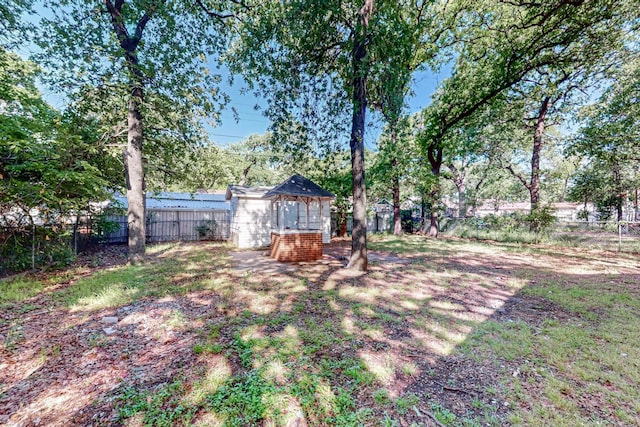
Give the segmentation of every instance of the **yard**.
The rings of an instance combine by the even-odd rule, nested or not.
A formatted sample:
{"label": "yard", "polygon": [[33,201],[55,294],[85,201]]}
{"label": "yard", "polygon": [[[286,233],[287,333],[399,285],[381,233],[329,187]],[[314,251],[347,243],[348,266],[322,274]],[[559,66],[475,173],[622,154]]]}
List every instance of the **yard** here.
{"label": "yard", "polygon": [[430,240],[412,235],[401,239],[388,236],[371,238],[370,269],[365,275],[341,268],[351,242],[332,242],[322,262],[299,265],[274,263],[262,255],[235,251],[229,246],[213,243],[166,244],[149,247],[149,262],[142,266],[124,266],[125,257],[115,249],[88,257],[68,270],[0,281],[0,424],[23,426],[80,425],[339,426],[640,425],[640,264],[637,257],[601,251],[477,242],[459,239]]}

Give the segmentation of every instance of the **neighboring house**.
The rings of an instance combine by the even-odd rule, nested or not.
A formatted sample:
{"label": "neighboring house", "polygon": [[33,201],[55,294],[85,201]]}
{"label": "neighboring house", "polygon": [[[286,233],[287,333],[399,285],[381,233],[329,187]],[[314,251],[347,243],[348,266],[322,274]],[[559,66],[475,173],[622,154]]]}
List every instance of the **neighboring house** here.
{"label": "neighboring house", "polygon": [[[497,215],[503,215],[516,213],[529,214],[531,207],[530,202],[502,203],[497,203],[493,201],[485,201],[483,204],[475,209],[475,217],[483,217],[490,214]],[[584,203],[564,202],[559,203],[552,203],[548,205],[553,209],[555,217],[560,221],[578,221],[583,219],[577,216],[585,207]],[[589,218],[590,222],[596,219],[593,215],[594,209],[593,204],[587,204],[587,209],[590,213]]]}

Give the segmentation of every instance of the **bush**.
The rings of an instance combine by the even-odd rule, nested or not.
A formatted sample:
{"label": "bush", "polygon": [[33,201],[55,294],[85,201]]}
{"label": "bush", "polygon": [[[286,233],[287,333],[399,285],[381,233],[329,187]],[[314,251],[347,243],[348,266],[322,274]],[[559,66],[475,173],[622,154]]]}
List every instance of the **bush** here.
{"label": "bush", "polygon": [[504,242],[534,243],[539,243],[541,234],[545,234],[556,219],[550,206],[545,206],[528,214],[517,212],[500,215],[490,214],[480,218],[471,218],[465,219],[463,225],[451,230],[453,234],[461,237],[494,240]]}
{"label": "bush", "polygon": [[527,217],[524,213],[514,212],[513,213],[500,215],[490,214],[484,217],[483,219],[489,229],[498,230],[509,233],[520,229],[526,227],[527,223]]}
{"label": "bush", "polygon": [[203,222],[199,225],[195,227],[198,234],[200,240],[211,240],[216,239],[217,229],[217,222],[214,220],[209,220]]}
{"label": "bush", "polygon": [[47,266],[62,267],[68,265],[76,258],[70,243],[70,232],[62,227],[45,227],[39,226],[34,229],[30,228],[18,228],[4,231],[2,243],[0,247],[0,275],[6,275],[31,269],[33,265],[37,267]]}
{"label": "bush", "polygon": [[556,217],[554,215],[554,209],[547,205],[534,209],[526,218],[530,226],[530,231],[536,233],[536,235],[547,232],[552,224],[556,221]]}
{"label": "bush", "polygon": [[103,242],[107,239],[109,235],[115,232],[120,230],[121,224],[117,221],[113,220],[113,214],[108,213],[104,213],[94,217],[92,227],[92,234],[97,238],[98,242]]}

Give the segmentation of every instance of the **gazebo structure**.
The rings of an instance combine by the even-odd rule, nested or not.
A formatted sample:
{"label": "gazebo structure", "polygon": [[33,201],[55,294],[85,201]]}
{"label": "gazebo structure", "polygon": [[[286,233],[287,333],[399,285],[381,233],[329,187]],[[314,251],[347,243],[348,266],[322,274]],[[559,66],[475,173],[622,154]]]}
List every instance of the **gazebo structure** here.
{"label": "gazebo structure", "polygon": [[310,261],[322,258],[323,243],[329,243],[330,235],[325,232],[330,221],[329,206],[335,195],[319,186],[310,180],[298,174],[294,174],[282,183],[265,193],[263,198],[271,201],[271,225],[270,256],[279,261]]}

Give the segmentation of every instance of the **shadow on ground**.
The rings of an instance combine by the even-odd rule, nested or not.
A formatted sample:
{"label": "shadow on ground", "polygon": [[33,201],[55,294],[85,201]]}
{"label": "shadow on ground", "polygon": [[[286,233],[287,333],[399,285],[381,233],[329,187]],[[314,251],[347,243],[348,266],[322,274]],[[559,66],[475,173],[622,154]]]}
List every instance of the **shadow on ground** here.
{"label": "shadow on ground", "polygon": [[[430,242],[410,241],[374,244],[367,274],[343,269],[348,252],[348,241],[329,245],[322,260],[312,263],[279,263],[259,252],[236,252],[215,244],[177,245],[156,251],[148,265],[136,269],[112,267],[10,307],[2,316],[0,331],[6,343],[0,361],[0,422],[10,425],[92,425],[155,424],[248,425],[380,425],[388,419],[388,425],[508,425],[514,409],[534,410],[521,396],[543,391],[550,375],[563,375],[552,363],[542,375],[535,361],[534,339],[521,343],[522,337],[543,335],[549,322],[583,325],[606,321],[606,314],[570,310],[526,289],[547,286],[571,288],[579,284],[612,283],[638,298],[638,272],[623,259],[609,260],[549,252],[532,253],[511,247],[494,247],[459,241]],[[591,399],[577,398],[576,420],[626,421],[619,413],[633,413],[632,403],[621,403],[610,411],[597,406],[603,398],[594,391]],[[101,288],[91,289],[85,294],[73,292],[104,274]],[[520,396],[514,395],[510,381],[526,378]],[[116,318],[115,323],[104,323],[107,316]]]}

